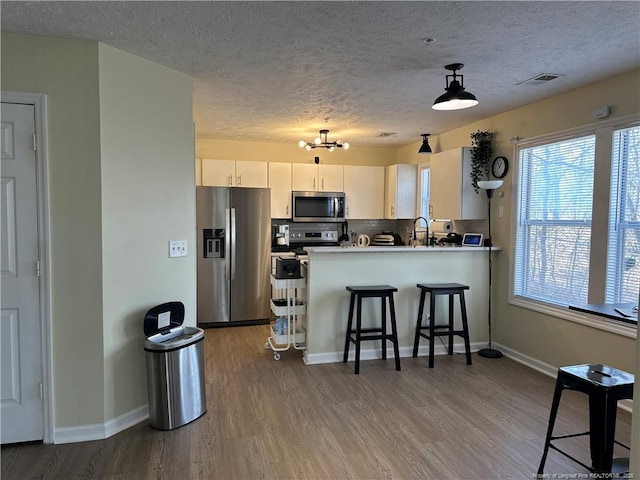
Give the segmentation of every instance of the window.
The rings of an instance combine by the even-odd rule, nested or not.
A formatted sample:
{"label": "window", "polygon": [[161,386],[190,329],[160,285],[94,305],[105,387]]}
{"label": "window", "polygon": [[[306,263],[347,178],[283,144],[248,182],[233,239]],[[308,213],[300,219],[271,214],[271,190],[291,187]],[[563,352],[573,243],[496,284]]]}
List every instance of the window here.
{"label": "window", "polygon": [[516,295],[561,305],[588,303],[590,247],[595,157],[595,135],[589,135],[522,148],[519,153],[520,171],[520,184],[517,219],[514,290]]}
{"label": "window", "polygon": [[616,130],[613,135],[611,195],[609,223],[609,245],[607,255],[606,303],[637,302],[640,285],[640,126]]}

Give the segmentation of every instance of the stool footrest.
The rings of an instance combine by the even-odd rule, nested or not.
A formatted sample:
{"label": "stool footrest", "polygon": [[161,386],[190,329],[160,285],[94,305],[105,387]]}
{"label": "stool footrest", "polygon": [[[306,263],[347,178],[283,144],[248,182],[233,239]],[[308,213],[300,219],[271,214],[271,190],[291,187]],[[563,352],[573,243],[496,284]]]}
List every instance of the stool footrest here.
{"label": "stool footrest", "polygon": [[[448,336],[452,335],[459,336],[464,338],[465,336],[465,332],[463,331],[449,331],[445,332],[434,332],[433,335],[434,337],[443,336]],[[424,338],[429,339],[430,337],[426,333],[420,332],[420,336]]]}
{"label": "stool footrest", "polygon": [[[395,343],[396,341],[394,336],[389,334],[385,335],[361,335],[360,337],[360,341],[375,340],[386,340],[391,341]],[[351,336],[350,338],[349,338],[351,342],[355,344],[357,342],[356,338]]]}

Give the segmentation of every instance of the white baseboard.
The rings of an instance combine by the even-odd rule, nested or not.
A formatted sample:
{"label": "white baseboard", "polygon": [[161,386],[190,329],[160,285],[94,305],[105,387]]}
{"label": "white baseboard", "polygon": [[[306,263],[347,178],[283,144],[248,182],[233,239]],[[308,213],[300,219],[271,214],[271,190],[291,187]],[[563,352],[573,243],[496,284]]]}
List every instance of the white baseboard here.
{"label": "white baseboard", "polygon": [[[342,362],[343,352],[334,352],[309,355],[305,350],[303,357],[305,364],[309,365]],[[380,348],[368,348],[360,350],[360,361],[367,360],[382,359]],[[406,346],[399,349],[400,357],[411,357],[413,352],[413,346]],[[435,355],[446,355],[447,351],[444,345],[437,345],[435,349]],[[418,356],[428,356],[428,347],[425,345],[421,345],[418,350]],[[474,352],[486,346],[486,343],[471,343],[471,351]],[[454,353],[464,353],[464,344],[458,343],[454,344]],[[355,347],[350,347],[349,361],[355,361]],[[394,354],[392,348],[387,348],[387,358],[392,359]]]}
{"label": "white baseboard", "polygon": [[[508,348],[503,345],[495,344],[496,348],[502,351],[505,356],[522,364],[536,370],[553,378],[556,378],[558,368],[545,363]],[[633,412],[633,400],[622,400],[618,402],[618,406],[629,413]]]}
{"label": "white baseboard", "polygon": [[54,434],[53,443],[58,444],[82,442],[89,441],[106,439],[130,427],[148,419],[148,404],[142,406],[109,420],[103,424],[96,424],[68,427],[54,428]]}

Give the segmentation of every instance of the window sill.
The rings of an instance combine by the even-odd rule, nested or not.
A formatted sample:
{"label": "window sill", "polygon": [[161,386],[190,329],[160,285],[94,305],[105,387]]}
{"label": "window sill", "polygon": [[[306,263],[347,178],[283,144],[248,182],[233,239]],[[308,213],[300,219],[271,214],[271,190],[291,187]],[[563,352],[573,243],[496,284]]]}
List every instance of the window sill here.
{"label": "window sill", "polygon": [[630,338],[637,339],[637,325],[628,324],[623,322],[609,319],[596,315],[571,310],[567,307],[562,307],[522,298],[523,297],[511,297],[509,304],[535,311],[567,321],[569,321]]}

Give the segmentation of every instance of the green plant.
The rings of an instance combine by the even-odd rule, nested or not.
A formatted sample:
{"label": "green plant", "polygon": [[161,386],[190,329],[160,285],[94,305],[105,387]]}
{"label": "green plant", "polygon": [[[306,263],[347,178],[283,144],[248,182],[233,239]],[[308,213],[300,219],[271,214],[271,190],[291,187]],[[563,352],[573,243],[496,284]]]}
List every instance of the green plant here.
{"label": "green plant", "polygon": [[493,150],[493,132],[487,131],[476,131],[470,135],[472,143],[471,154],[472,159],[471,170],[471,182],[476,194],[479,190],[477,182],[484,179],[489,179],[489,174],[490,162]]}

